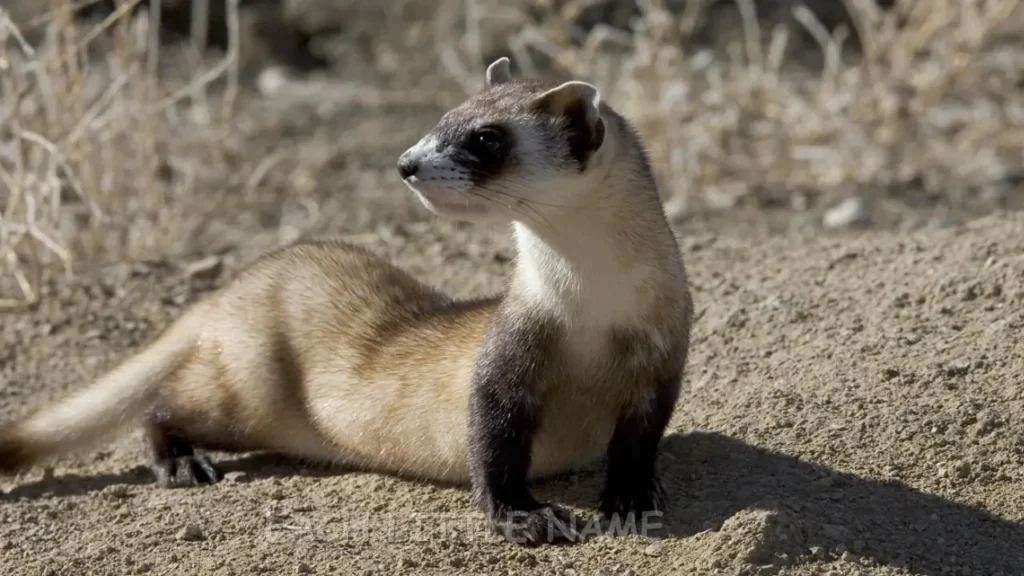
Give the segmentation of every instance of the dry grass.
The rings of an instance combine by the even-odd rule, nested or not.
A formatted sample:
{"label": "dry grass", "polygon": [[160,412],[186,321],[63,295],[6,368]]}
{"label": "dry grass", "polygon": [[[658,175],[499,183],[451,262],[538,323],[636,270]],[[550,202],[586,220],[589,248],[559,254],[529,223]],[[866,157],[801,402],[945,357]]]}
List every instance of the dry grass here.
{"label": "dry grass", "polygon": [[[3,100],[0,122],[3,144],[0,148],[0,265],[6,278],[13,278],[19,294],[0,298],[0,309],[30,306],[38,302],[42,267],[58,260],[70,275],[73,257],[100,253],[136,257],[161,244],[159,231],[175,216],[174,197],[188,192],[168,185],[160,178],[165,148],[194,149],[193,154],[176,154],[177,160],[199,165],[210,153],[208,146],[222,127],[211,124],[210,104],[204,96],[204,86],[227,73],[229,84],[217,115],[224,118],[238,89],[231,64],[237,61],[237,48],[217,67],[199,72],[191,83],[174,91],[160,82],[159,10],[132,13],[141,0],[122,1],[115,12],[98,23],[83,24],[73,13],[88,3],[64,0],[50,3],[52,9],[22,24],[43,34],[43,40],[33,49],[8,14],[0,11],[0,88]],[[192,98],[192,122],[182,122],[179,102]],[[189,124],[187,132],[174,127]]]}
{"label": "dry grass", "polygon": [[[1024,33],[1020,0],[899,0],[891,11],[881,11],[872,0],[845,0],[857,30],[840,27],[832,34],[805,7],[794,8],[794,19],[818,41],[825,65],[818,72],[785,62],[786,46],[796,31],[781,25],[762,30],[753,0],[736,0],[743,27],[722,52],[693,46],[692,35],[703,24],[708,2],[692,1],[680,12],[671,12],[661,0],[645,0],[637,27],[629,32],[598,26],[581,42],[573,42],[573,16],[591,1],[567,1],[542,24],[526,27],[512,45],[531,46],[552,57],[568,74],[593,80],[624,113],[635,120],[647,140],[667,188],[669,211],[679,216],[689,211],[730,207],[755,195],[800,207],[815,202],[826,203],[843,194],[875,195],[902,186],[952,199],[980,191],[993,194],[1006,193],[1006,183],[1024,170]],[[496,0],[478,0],[477,12],[507,16],[509,9]],[[856,56],[843,47],[855,32],[864,48]],[[527,49],[513,49],[521,66],[532,73]],[[480,34],[470,29],[467,38]]]}
{"label": "dry grass", "polygon": [[[527,74],[554,73],[585,78],[599,85],[610,101],[636,122],[647,141],[665,187],[670,213],[679,216],[751,202],[771,202],[801,209],[852,194],[871,196],[902,190],[956,200],[974,194],[1004,194],[1024,170],[1024,30],[1021,0],[899,0],[891,11],[880,11],[871,0],[846,0],[856,28],[828,32],[810,11],[797,8],[792,19],[817,41],[824,65],[816,71],[784,57],[797,30],[780,25],[764,28],[754,0],[735,0],[742,24],[719,51],[697,45],[692,39],[705,23],[709,0],[691,0],[682,11],[671,11],[664,0],[643,0],[637,26],[628,31],[598,25],[580,42],[574,23],[583,7],[609,0],[471,0],[441,3],[432,27],[438,69],[451,76],[469,93],[480,88],[487,58],[505,38],[517,66]],[[161,74],[158,12],[130,14],[139,0],[121,0],[119,11],[96,26],[74,21],[72,11],[84,2],[55,0],[53,11],[33,19],[32,28],[44,31],[45,39],[35,51],[26,45],[9,19],[0,20],[0,270],[0,286],[16,287],[0,303],[5,308],[38,302],[40,267],[95,255],[138,258],[164,249],[161,230],[181,230],[171,224],[203,175],[219,162],[215,143],[232,127],[230,113],[238,91],[238,19],[235,11],[232,48],[221,62],[197,70],[184,84],[173,84]],[[205,86],[226,77],[226,88],[211,99]],[[161,178],[172,160],[174,172],[194,175],[186,178]],[[848,46],[854,33],[861,41],[857,53]],[[419,23],[390,22],[394,26],[420,29]],[[185,62],[205,63],[196,53]]]}

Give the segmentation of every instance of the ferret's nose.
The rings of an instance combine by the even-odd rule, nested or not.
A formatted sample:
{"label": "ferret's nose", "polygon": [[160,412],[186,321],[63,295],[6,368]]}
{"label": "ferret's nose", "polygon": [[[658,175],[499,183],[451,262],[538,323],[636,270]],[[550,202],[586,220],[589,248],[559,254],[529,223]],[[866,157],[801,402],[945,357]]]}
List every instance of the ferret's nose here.
{"label": "ferret's nose", "polygon": [[418,159],[414,157],[414,155],[407,151],[400,156],[397,166],[400,176],[404,180],[416,174],[419,166]]}

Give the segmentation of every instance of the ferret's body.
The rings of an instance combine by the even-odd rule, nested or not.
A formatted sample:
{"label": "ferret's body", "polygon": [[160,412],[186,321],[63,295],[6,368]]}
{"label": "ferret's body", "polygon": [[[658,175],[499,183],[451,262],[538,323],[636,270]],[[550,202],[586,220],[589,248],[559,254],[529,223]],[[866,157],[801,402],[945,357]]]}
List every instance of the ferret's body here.
{"label": "ferret's body", "polygon": [[595,87],[573,81],[554,88],[511,78],[505,58],[488,68],[486,90],[445,115],[434,129],[398,159],[401,178],[434,213],[465,220],[511,221],[518,253],[505,291],[490,299],[457,302],[366,251],[332,239],[302,243],[263,256],[221,290],[191,308],[149,347],[74,395],[0,428],[0,470],[15,471],[64,453],[88,448],[129,422],[141,419],[148,432],[154,471],[161,485],[180,486],[218,481],[219,471],[194,447],[238,451],[266,450],[412,477],[471,484],[492,525],[508,539],[528,545],[576,538],[567,511],[534,499],[525,481],[608,459],[601,509],[607,516],[657,510],[659,493],[655,470],[658,443],[673,413],[687,356],[692,308],[686,274],[674,234],[668,227],[643,146],[629,123],[603,103]]}
{"label": "ferret's body", "polygon": [[[340,241],[319,241],[291,247],[263,257],[222,290],[186,313],[199,319],[195,340],[183,362],[160,386],[152,410],[152,423],[197,445],[238,450],[267,450],[447,482],[468,483],[468,414],[471,377],[480,347],[501,299],[454,300],[368,252]],[[550,417],[537,436],[531,477],[585,466],[603,456],[618,410],[613,367],[605,365],[580,366],[555,351],[552,359],[563,366],[548,377],[544,402]],[[573,382],[587,382],[587,394],[574,389]]]}

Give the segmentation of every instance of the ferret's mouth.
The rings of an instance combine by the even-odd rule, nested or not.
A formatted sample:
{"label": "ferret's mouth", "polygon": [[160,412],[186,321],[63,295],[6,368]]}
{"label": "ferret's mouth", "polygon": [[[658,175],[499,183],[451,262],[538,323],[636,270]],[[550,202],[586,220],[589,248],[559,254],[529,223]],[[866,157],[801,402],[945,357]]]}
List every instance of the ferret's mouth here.
{"label": "ferret's mouth", "polygon": [[414,175],[404,179],[405,184],[413,191],[426,208],[441,216],[456,217],[482,216],[491,212],[493,208],[492,203],[483,198],[474,195],[464,190],[437,182],[423,180]]}

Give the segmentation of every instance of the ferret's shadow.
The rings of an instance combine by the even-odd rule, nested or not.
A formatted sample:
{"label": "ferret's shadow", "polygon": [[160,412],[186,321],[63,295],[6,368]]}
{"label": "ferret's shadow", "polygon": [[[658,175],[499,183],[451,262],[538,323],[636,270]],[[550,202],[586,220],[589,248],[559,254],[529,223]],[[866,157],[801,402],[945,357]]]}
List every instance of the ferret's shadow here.
{"label": "ferret's shadow", "polygon": [[[655,521],[662,526],[648,533],[654,537],[688,537],[704,530],[721,530],[723,523],[741,511],[760,509],[778,513],[799,542],[789,542],[805,552],[816,546],[829,553],[841,545],[859,550],[855,553],[883,564],[901,564],[919,574],[938,576],[959,568],[974,574],[1024,574],[1024,524],[1004,519],[980,508],[958,503],[899,484],[866,479],[753,446],[732,438],[712,433],[669,434],[662,442],[659,470],[668,500],[665,514]],[[93,476],[66,475],[18,486],[0,497],[0,502],[44,497],[81,495],[122,484],[149,484],[153,479],[147,468],[139,466],[124,473]],[[351,472],[341,467],[325,468],[270,453],[217,458],[217,466],[225,473],[242,472],[248,480],[277,477],[330,476]],[[599,468],[538,483],[535,488],[539,498],[593,510],[604,478]]]}
{"label": "ferret's shadow", "polygon": [[[1024,574],[1024,524],[1000,517],[980,508],[925,493],[898,482],[874,481],[766,450],[717,433],[669,434],[662,442],[659,471],[668,498],[665,514],[656,520],[665,527],[651,531],[651,536],[687,537],[705,530],[720,530],[724,522],[743,510],[768,510],[784,517],[775,525],[780,534],[764,534],[764,540],[793,537],[801,542],[791,542],[805,554],[814,546],[833,554],[840,545],[858,549],[856,554],[883,564],[907,566],[912,572],[930,576],[948,575],[952,569],[972,574]],[[599,472],[548,482],[539,491],[545,498],[584,507],[595,506],[604,476]],[[777,528],[779,522],[789,527],[785,531]]]}

